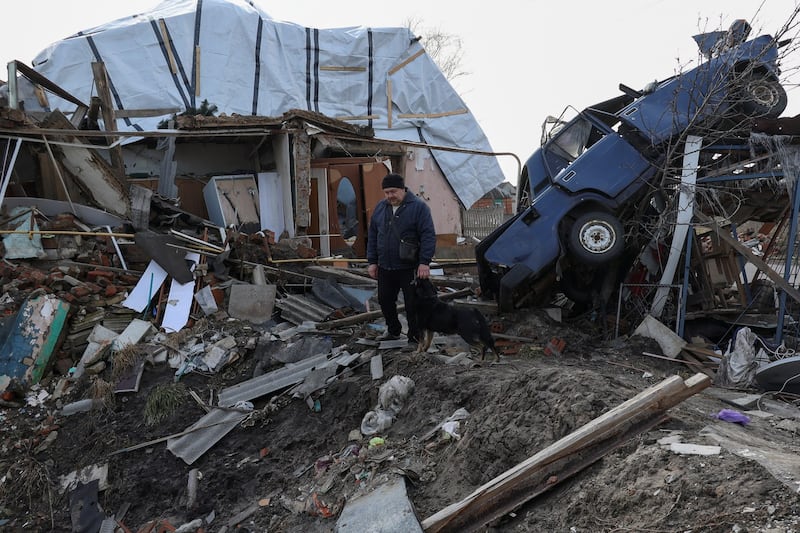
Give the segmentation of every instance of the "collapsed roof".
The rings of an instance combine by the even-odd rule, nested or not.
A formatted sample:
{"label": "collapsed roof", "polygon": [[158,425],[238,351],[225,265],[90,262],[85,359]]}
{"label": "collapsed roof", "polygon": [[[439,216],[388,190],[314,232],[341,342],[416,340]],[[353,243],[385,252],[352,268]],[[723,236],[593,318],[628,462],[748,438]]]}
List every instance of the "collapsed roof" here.
{"label": "collapsed roof", "polygon": [[[150,12],[123,18],[76,34],[51,45],[33,60],[34,68],[85,102],[95,93],[91,63],[101,61],[105,64],[116,109],[197,109],[205,99],[225,114],[279,116],[289,109],[305,109],[373,127],[377,138],[405,140],[491,153],[492,148],[472,113],[408,28],[366,28],[314,29],[274,19],[247,0],[171,0],[162,2]],[[505,178],[494,156],[436,150],[432,154],[461,202],[468,207]],[[164,115],[156,117],[117,119],[119,131],[154,131]],[[56,97],[50,106],[69,105]]]}

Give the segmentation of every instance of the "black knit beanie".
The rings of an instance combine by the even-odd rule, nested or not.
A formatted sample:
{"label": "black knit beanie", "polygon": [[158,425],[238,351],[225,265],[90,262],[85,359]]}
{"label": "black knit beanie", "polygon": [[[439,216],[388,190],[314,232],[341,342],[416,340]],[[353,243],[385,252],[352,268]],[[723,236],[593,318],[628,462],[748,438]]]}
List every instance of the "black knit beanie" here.
{"label": "black knit beanie", "polygon": [[405,189],[404,179],[401,175],[394,173],[390,173],[385,176],[382,181],[382,189],[392,188]]}

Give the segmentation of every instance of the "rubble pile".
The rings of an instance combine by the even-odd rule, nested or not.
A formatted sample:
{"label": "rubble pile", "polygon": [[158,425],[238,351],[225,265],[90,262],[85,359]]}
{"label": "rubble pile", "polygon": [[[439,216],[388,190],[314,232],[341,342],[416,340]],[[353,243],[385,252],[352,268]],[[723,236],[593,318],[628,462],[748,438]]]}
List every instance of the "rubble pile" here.
{"label": "rubble pile", "polygon": [[[341,117],[327,102],[353,109],[339,120],[307,109],[270,109],[276,116],[255,116],[280,100],[240,91],[228,99],[230,83],[202,88],[235,106],[216,117],[214,101],[195,102],[201,70],[225,58],[199,29],[189,47],[167,38],[167,28],[199,20],[200,12],[256,15],[283,44],[308,38],[240,3],[217,0],[132,18],[131,30],[154,55],[129,47],[116,22],[56,44],[36,70],[15,61],[0,113],[5,145],[0,194],[0,529],[115,533],[291,531],[353,533],[368,531],[796,531],[800,526],[800,453],[796,337],[770,343],[768,335],[797,326],[781,297],[800,303],[800,293],[776,267],[772,243],[793,244],[797,205],[792,214],[771,196],[744,188],[731,197],[741,221],[680,207],[704,177],[697,205],[713,211],[728,178],[789,169],[755,151],[738,122],[731,142],[676,146],[680,121],[665,121],[664,136],[642,145],[635,103],[660,98],[621,85],[622,95],[587,109],[566,128],[562,122],[550,132],[553,162],[564,159],[558,135],[578,131],[584,145],[559,167],[595,169],[598,180],[573,179],[575,210],[563,216],[576,230],[556,231],[544,192],[559,192],[571,178],[528,176],[518,197],[531,205],[511,206],[512,193],[494,199],[483,190],[499,174],[480,148],[486,141],[459,99],[405,109],[404,80],[431,79],[423,49],[410,56],[406,27],[387,51],[374,50],[359,30],[334,31],[345,52],[369,44],[370,73],[404,71],[389,88],[388,113],[353,102],[310,101],[309,86],[346,87],[329,81],[357,75],[361,67],[331,65],[325,46],[311,76],[294,79],[266,75],[276,65],[310,68],[303,46],[276,48],[287,62],[263,61],[261,90],[284,92]],[[458,335],[435,334],[428,349],[399,337],[387,341],[376,289],[364,266],[371,208],[382,197],[381,178],[394,170],[404,174],[409,192],[429,203],[438,227],[430,296],[442,314],[467,307],[499,356],[484,359]],[[72,65],[70,47],[86,41],[110,63],[92,62],[90,80]],[[425,145],[419,124],[439,122],[466,147]],[[169,75],[153,94],[142,94],[142,76],[163,76],[191,62],[194,80]],[[610,175],[607,209],[585,213]],[[629,177],[603,171],[623,167],[607,158],[644,149],[624,165]],[[165,68],[131,69],[132,63],[164,53]],[[786,105],[778,80],[766,79],[774,90],[773,121]],[[536,281],[520,259],[535,261],[550,256]],[[707,167],[677,176],[672,164],[691,168],[690,155]],[[502,252],[489,262],[481,251],[497,244]],[[671,154],[658,169],[653,155],[663,148]],[[610,216],[624,201],[627,223]],[[439,99],[452,93],[446,82],[431,94]],[[676,75],[662,82],[665,95],[681,79]],[[645,180],[662,185],[632,194]],[[757,267],[748,284],[744,259]],[[497,210],[471,210],[483,200]],[[154,19],[164,32],[152,41]],[[632,225],[635,239],[618,239]],[[607,121],[618,113],[624,129]],[[172,108],[180,94],[186,109]]]}

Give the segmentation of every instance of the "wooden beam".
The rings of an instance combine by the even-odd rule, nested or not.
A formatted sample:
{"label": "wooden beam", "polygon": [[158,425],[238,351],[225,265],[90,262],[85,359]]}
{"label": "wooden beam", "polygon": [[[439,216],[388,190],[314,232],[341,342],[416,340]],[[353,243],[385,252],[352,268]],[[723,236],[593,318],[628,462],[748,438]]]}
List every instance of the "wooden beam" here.
{"label": "wooden beam", "polygon": [[128,118],[155,117],[177,113],[182,111],[181,108],[171,107],[173,108],[138,109],[134,109],[114,110],[114,118]]}
{"label": "wooden beam", "polygon": [[38,86],[39,86],[76,105],[77,107],[86,109],[88,106],[80,100],[32,68],[21,62],[16,60],[9,63],[9,69],[13,63],[14,71],[22,75]]}
{"label": "wooden beam", "polygon": [[421,49],[408,58],[397,65],[393,67],[388,71],[388,75],[392,75],[400,70],[420,56],[425,53],[425,49]]}
{"label": "wooden beam", "polygon": [[469,111],[466,109],[458,109],[456,110],[443,112],[433,113],[425,113],[397,114],[398,118],[406,119],[409,118],[439,118],[449,116],[465,114]]}
{"label": "wooden beam", "polygon": [[349,270],[335,267],[325,266],[310,265],[304,268],[304,273],[316,278],[329,279],[334,279],[341,283],[363,286],[376,287],[378,282],[370,277],[350,272]]}
{"label": "wooden beam", "polygon": [[[363,313],[345,318],[317,323],[317,330],[327,330],[366,322],[377,319],[383,316],[381,310]],[[439,296],[439,300],[447,300],[473,293],[471,289],[464,289]],[[405,311],[405,305],[402,304],[397,306],[398,311]]]}
{"label": "wooden beam", "polygon": [[379,119],[379,115],[372,114],[374,115],[369,115],[347,116],[337,116],[335,120],[346,121],[350,121],[371,120],[375,120]]}
{"label": "wooden beam", "polygon": [[[116,121],[114,117],[114,108],[111,95],[110,87],[105,66],[103,62],[92,62],[92,69],[97,90],[98,96],[101,101],[101,107],[105,129],[108,132],[116,132]],[[124,162],[120,146],[117,145],[110,148],[111,163],[117,178],[123,186],[127,189],[128,184],[124,166]],[[112,145],[116,140],[116,136],[111,136],[106,140]]]}
{"label": "wooden beam", "polygon": [[684,349],[685,350],[681,350],[680,355],[685,361],[688,366],[697,372],[701,372],[706,375],[713,380],[715,373],[711,369],[706,368],[702,361],[701,361],[690,352]]}
{"label": "wooden beam", "polygon": [[361,66],[337,66],[331,65],[329,66],[320,66],[318,70],[325,71],[352,72],[366,72],[368,68]]}
{"label": "wooden beam", "polygon": [[386,90],[387,94],[387,125],[388,129],[392,129],[392,117],[393,119],[392,110],[393,103],[392,88],[392,82],[391,78],[387,78],[387,86]]}
{"label": "wooden beam", "polygon": [[201,78],[201,51],[200,46],[195,46],[195,86],[194,91],[195,97],[199,97],[201,93],[201,86],[200,82]]}
{"label": "wooden beam", "polygon": [[425,519],[421,525],[426,532],[467,532],[480,530],[487,524],[510,512],[537,495],[551,488],[564,479],[576,473],[623,443],[627,439],[653,426],[663,419],[666,410],[711,385],[710,377],[701,374],[697,374],[685,381],[679,376],[672,376],[640,393],[585,425],[475,490],[472,494]]}
{"label": "wooden beam", "polygon": [[173,49],[172,44],[169,33],[167,29],[165,20],[161,17],[158,22],[162,37],[167,53],[167,57],[170,70],[171,74],[177,74],[178,71]]}

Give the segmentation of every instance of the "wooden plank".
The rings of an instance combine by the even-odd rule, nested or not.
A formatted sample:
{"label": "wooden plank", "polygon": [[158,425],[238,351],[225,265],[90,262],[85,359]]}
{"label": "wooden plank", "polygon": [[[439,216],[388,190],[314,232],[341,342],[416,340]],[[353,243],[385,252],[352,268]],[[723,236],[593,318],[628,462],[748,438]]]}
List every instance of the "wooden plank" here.
{"label": "wooden plank", "polygon": [[388,75],[390,76],[397,72],[413,61],[420,56],[425,53],[425,49],[421,49],[405,60],[394,67],[393,67],[388,71]]}
{"label": "wooden plank", "polygon": [[701,372],[713,379],[715,373],[707,368],[705,366],[701,361],[690,352],[685,350],[681,350],[680,355],[685,361],[687,365],[697,372]]}
{"label": "wooden plank", "polygon": [[170,108],[138,109],[134,109],[114,110],[114,118],[130,118],[157,117],[177,113],[181,111],[181,108],[172,107]]}
{"label": "wooden plank", "polygon": [[[100,62],[92,62],[92,69],[97,90],[101,103],[101,107],[105,129],[108,132],[116,132],[116,121],[114,117],[114,108],[107,74],[104,63]],[[123,186],[127,188],[128,184],[125,172],[124,162],[121,150],[121,146],[116,145],[110,149],[111,162],[117,178]],[[107,140],[109,144],[113,144],[117,140],[117,136],[109,136]]]}
{"label": "wooden plank", "polygon": [[[320,330],[327,330],[366,322],[383,317],[381,310],[376,310],[340,319],[317,323],[316,327]],[[440,296],[439,300],[447,300],[456,298],[472,293],[472,289],[463,289],[458,291]],[[398,312],[405,310],[405,305],[401,304],[397,306]]]}
{"label": "wooden plank", "polygon": [[318,265],[309,265],[304,268],[303,272],[310,276],[323,279],[332,279],[338,282],[358,286],[377,287],[377,280],[367,276],[354,273],[341,268]]}
{"label": "wooden plank", "polygon": [[200,97],[201,91],[201,86],[200,82],[201,76],[201,50],[200,46],[195,46],[195,84],[194,91],[195,97]]}
{"label": "wooden plank", "polygon": [[392,110],[393,103],[392,100],[392,81],[389,77],[387,80],[387,125],[388,129],[392,130],[392,117],[393,119]]}
{"label": "wooden plank", "polygon": [[[628,437],[645,429],[661,418],[666,410],[712,384],[708,376],[698,374],[685,381],[678,376],[672,376],[649,388],[597,418],[475,490],[472,494],[425,519],[421,524],[426,532],[462,532],[475,531],[524,503],[537,494],[553,486],[568,475],[573,474],[618,444],[621,436]],[[564,472],[552,468],[560,461],[574,457],[574,462],[566,465]],[[593,460],[581,457],[588,451]]]}
{"label": "wooden plank", "polygon": [[379,115],[374,114],[370,115],[366,115],[338,116],[334,117],[338,120],[345,121],[372,120],[376,120],[380,118]]}
{"label": "wooden plank", "polygon": [[713,350],[700,346],[692,344],[688,344],[683,347],[683,349],[688,351],[695,355],[703,357],[707,359],[712,358],[719,359],[723,357]]}
{"label": "wooden plank", "polygon": [[336,66],[330,65],[332,66],[320,66],[319,69],[321,71],[327,71],[350,72],[366,72],[368,68],[361,66]]}
{"label": "wooden plank", "polygon": [[161,17],[158,22],[162,37],[167,53],[167,57],[171,74],[177,74],[177,64],[175,58],[171,40],[167,29],[165,20]]}
{"label": "wooden plank", "polygon": [[404,118],[402,119],[413,118],[440,118],[444,117],[464,114],[468,113],[468,109],[459,109],[450,111],[434,113],[420,113],[402,114],[398,114],[398,118]]}
{"label": "wooden plank", "polygon": [[74,104],[80,108],[89,108],[86,104],[32,68],[21,62],[16,60],[12,61],[14,70],[28,79],[35,84],[44,88],[62,98]]}

